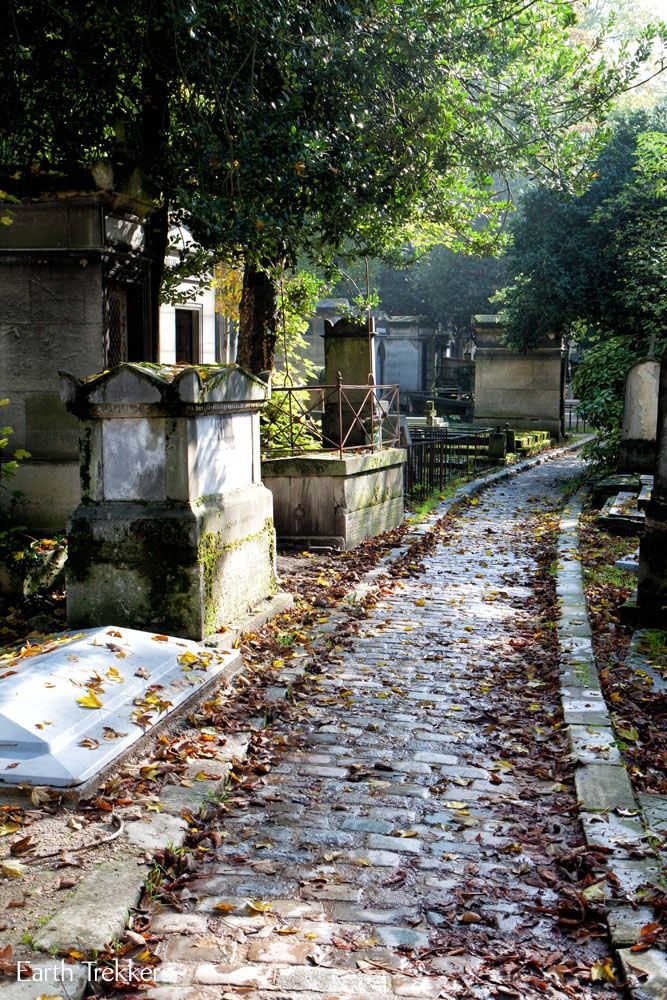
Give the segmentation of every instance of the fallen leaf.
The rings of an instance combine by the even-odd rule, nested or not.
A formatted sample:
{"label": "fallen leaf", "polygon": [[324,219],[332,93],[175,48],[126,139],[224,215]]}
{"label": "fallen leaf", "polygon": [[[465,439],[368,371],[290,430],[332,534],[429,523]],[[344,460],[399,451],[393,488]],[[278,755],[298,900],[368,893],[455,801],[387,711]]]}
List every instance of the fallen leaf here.
{"label": "fallen leaf", "polygon": [[6,877],[11,878],[21,878],[25,876],[27,870],[19,863],[6,858],[0,860],[0,873]]}
{"label": "fallen leaf", "polygon": [[265,913],[272,910],[272,903],[260,900],[249,900],[247,904],[248,908],[254,912],[259,913]]}
{"label": "fallen leaf", "polygon": [[36,786],[32,789],[31,796],[31,801],[33,805],[38,806],[49,802],[52,796],[50,788],[43,786]]}
{"label": "fallen leaf", "polygon": [[81,747],[92,749],[97,749],[100,745],[100,741],[94,738],[90,737],[86,737],[77,744]]}
{"label": "fallen leaf", "polygon": [[88,688],[88,694],[77,699],[76,700],[78,704],[87,709],[99,709],[103,707],[103,703],[92,688]]}

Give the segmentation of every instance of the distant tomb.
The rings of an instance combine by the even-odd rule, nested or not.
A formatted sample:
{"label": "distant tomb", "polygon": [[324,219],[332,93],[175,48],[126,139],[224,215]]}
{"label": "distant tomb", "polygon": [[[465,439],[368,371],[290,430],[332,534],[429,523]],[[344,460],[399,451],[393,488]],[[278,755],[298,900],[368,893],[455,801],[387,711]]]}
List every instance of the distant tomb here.
{"label": "distant tomb", "polygon": [[653,473],[656,457],[656,446],[658,411],[658,396],[660,372],[660,362],[654,359],[649,359],[638,362],[630,369],[626,377],[625,386],[622,434],[620,448],[620,468],[627,472]]}
{"label": "distant tomb", "polygon": [[198,640],[218,630],[275,592],[275,544],[271,494],[260,482],[259,411],[268,397],[268,385],[235,366],[182,367],[127,363],[82,381],[63,374],[63,399],[80,421],[81,484],[82,499],[68,526],[67,609],[69,625],[90,627],[104,620],[135,628],[152,628]]}
{"label": "distant tomb", "polygon": [[473,318],[476,341],[475,366],[475,394],[474,423],[481,426],[510,424],[512,428],[546,430],[558,441],[564,434],[565,353],[560,335],[554,334],[545,338],[539,346],[524,353],[515,353],[503,344],[503,327],[497,315],[477,315]]}

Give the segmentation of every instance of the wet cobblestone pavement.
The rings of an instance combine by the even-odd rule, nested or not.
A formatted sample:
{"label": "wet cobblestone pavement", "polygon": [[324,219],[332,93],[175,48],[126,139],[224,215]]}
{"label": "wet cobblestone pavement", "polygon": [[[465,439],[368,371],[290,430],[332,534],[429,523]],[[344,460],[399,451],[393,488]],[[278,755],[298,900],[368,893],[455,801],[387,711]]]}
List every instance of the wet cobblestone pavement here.
{"label": "wet cobblestone pavement", "polygon": [[247,808],[226,814],[215,859],[188,886],[189,912],[157,908],[151,930],[163,936],[155,1000],[216,1000],[246,997],[258,1000],[384,1000],[390,998],[587,998],[619,995],[611,983],[591,980],[591,967],[604,970],[608,947],[601,926],[587,919],[572,889],[587,873],[565,740],[560,728],[555,634],[548,616],[553,586],[535,558],[551,527],[548,514],[580,463],[571,456],[554,459],[490,488],[447,525],[447,537],[423,562],[423,571],[391,580],[349,648],[335,648],[324,673],[315,676],[312,693],[294,712],[292,735],[301,737],[301,748],[286,750],[255,790]]}

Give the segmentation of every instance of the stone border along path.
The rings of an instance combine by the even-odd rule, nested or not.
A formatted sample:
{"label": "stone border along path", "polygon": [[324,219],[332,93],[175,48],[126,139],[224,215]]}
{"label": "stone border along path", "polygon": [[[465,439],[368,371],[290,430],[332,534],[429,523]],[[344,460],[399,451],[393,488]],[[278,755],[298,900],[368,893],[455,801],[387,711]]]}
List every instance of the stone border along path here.
{"label": "stone border along path", "polygon": [[612,722],[601,688],[594,655],[591,629],[587,616],[580,557],[578,525],[582,510],[581,499],[577,494],[562,512],[558,545],[557,593],[560,606],[559,636],[562,704],[572,755],[576,763],[575,779],[581,823],[588,846],[608,849],[607,864],[624,898],[612,899],[605,879],[599,885],[600,897],[609,908],[607,920],[611,941],[636,996],[663,1000],[667,995],[667,957],[662,949],[654,947],[640,953],[629,950],[641,939],[641,928],[653,922],[652,910],[635,899],[638,886],[658,880],[667,859],[653,851],[647,836],[650,826],[640,805],[649,797],[636,798],[625,766],[616,743]]}
{"label": "stone border along path", "polygon": [[[45,949],[76,947],[86,950],[100,948],[104,942],[123,933],[125,914],[138,901],[143,872],[136,870],[136,862],[128,860],[120,864],[121,874],[117,863],[99,866],[84,881],[72,896],[68,906],[53,918],[36,939],[39,946]],[[420,538],[465,497],[475,495],[493,484],[579,448],[585,442],[581,440],[575,444],[546,453],[486,476],[463,487],[451,498],[444,502],[410,533],[401,547],[392,551],[347,597],[350,602],[358,601],[375,588],[390,564],[408,552],[412,543]],[[141,853],[158,850],[169,844],[176,848],[184,842],[187,831],[179,813],[185,808],[195,810],[210,791],[204,783],[198,783],[198,787],[176,788],[176,800],[168,804],[164,814],[151,814],[150,818],[135,824],[132,846]],[[23,983],[19,988],[4,986],[3,993],[10,1000],[15,997],[28,998],[44,993],[43,985]],[[201,926],[201,917],[192,913],[180,919],[194,929]],[[323,635],[336,629],[335,616],[344,617],[345,611],[339,611],[330,616],[330,624],[320,629]],[[66,994],[71,1000],[82,994],[83,984],[76,988],[69,982]],[[244,741],[238,739],[230,752],[236,757],[243,752]],[[169,915],[165,913],[163,920],[168,931]],[[406,839],[402,846],[408,850],[410,841]],[[276,690],[277,698],[284,692]]]}

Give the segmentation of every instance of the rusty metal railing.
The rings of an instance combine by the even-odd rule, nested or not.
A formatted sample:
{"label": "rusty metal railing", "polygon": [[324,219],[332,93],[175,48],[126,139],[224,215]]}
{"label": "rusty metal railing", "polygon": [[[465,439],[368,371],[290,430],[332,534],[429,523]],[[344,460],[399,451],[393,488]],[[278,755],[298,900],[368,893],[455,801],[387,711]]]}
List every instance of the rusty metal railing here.
{"label": "rusty metal railing", "polygon": [[270,400],[262,411],[263,454],[267,457],[301,454],[313,450],[338,451],[340,456],[347,451],[363,449],[373,451],[399,446],[400,440],[400,397],[398,385],[344,385],[340,374],[335,385],[273,387]]}

